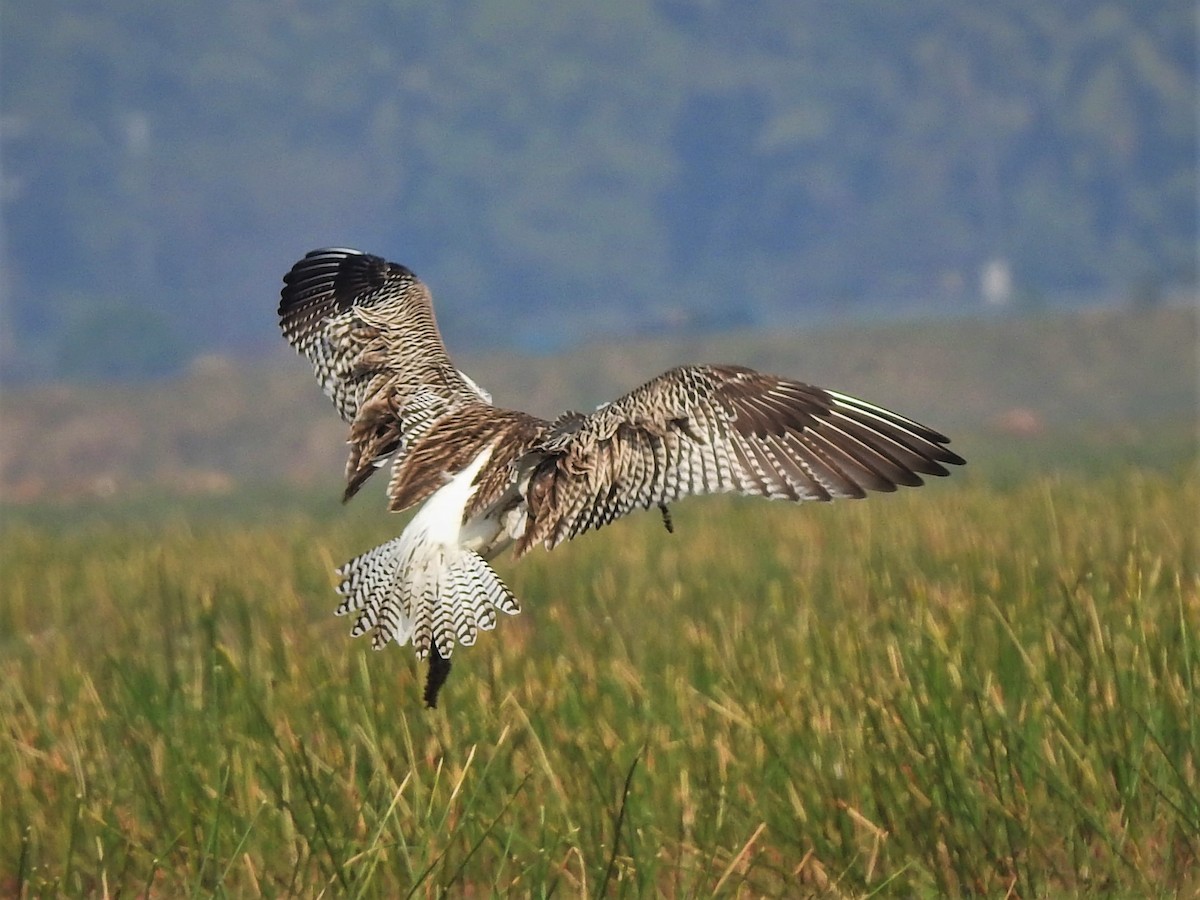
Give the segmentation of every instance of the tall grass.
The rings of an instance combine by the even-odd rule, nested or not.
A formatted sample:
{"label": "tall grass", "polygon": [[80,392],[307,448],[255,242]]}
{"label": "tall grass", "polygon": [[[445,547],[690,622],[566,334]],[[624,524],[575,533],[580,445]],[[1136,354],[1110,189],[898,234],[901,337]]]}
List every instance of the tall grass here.
{"label": "tall grass", "polygon": [[1184,466],[1154,474],[1129,466],[1097,477],[1036,478],[1001,490],[966,478],[864,503],[804,507],[715,499],[679,505],[673,538],[646,515],[502,570],[525,610],[459,654],[437,712],[420,707],[421,672],[408,651],[373,652],[333,617],[330,568],[395,530],[396,520],[326,519],[296,514],[279,523],[82,524],[74,528],[10,524],[0,547],[0,895],[509,895],[914,895],[1168,894],[1199,890],[1200,608],[1196,521],[1200,476]]}

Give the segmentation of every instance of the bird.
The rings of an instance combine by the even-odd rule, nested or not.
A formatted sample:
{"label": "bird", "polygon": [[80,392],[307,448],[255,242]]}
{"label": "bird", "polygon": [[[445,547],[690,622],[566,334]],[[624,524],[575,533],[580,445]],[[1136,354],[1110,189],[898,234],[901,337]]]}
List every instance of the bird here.
{"label": "bird", "polygon": [[370,634],[373,648],[411,644],[419,660],[430,660],[423,701],[434,708],[456,645],[470,646],[504,614],[518,614],[520,602],[488,562],[509,547],[517,559],[539,546],[549,549],[637,510],[657,507],[668,531],[675,530],[668,505],[687,496],[732,493],[793,501],[827,501],[923,485],[923,476],[943,477],[963,462],[944,434],[894,412],[845,394],[733,364],[680,365],[587,413],[567,411],[550,420],[493,404],[491,395],[453,364],[437,326],[430,289],[407,267],[354,249],[327,248],[310,251],[284,275],[277,316],[285,339],[311,363],[319,384],[349,427],[343,502],[351,499],[374,473],[390,465],[386,504],[393,513],[418,507],[398,536],[352,559],[337,570],[338,615],[355,615],[351,636]]}

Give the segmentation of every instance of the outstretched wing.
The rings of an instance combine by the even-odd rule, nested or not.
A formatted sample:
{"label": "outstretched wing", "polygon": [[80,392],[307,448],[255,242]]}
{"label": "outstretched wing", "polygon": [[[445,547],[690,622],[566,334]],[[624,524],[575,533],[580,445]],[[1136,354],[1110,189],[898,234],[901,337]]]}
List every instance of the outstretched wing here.
{"label": "outstretched wing", "polygon": [[797,501],[864,497],[867,490],[893,491],[900,485],[921,486],[923,475],[943,476],[964,460],[947,448],[948,439],[940,433],[890,411],[838,393],[736,366],[690,366],[672,369],[588,416],[566,416],[541,444],[518,463],[528,508],[528,525],[515,550],[520,555],[539,542],[550,548],[589,529],[597,528],[637,508],[666,504],[687,495],[731,492]]}
{"label": "outstretched wing", "polygon": [[439,334],[428,288],[406,267],[351,249],[333,248],[311,251],[285,275],[278,312],[284,337],[311,362],[322,388],[351,427],[346,496],[351,497],[370,475],[390,458],[401,464],[406,448],[445,415],[464,402],[490,402],[490,397],[453,366]]}

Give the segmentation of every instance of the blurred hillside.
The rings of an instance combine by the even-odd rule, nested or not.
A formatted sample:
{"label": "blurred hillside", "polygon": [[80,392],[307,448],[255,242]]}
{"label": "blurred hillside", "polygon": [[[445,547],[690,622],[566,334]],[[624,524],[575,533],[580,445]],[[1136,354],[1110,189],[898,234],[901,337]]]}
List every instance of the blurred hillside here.
{"label": "blurred hillside", "polygon": [[118,0],[102,3],[6,3],[0,35],[0,377],[9,383],[50,378],[141,377],[180,372],[197,353],[254,356],[277,343],[271,307],[282,271],[312,246],[349,244],[405,262],[433,286],[451,344],[467,348],[547,352],[591,338],[774,327],[910,310],[962,312],[990,297],[1033,306],[1135,295],[1147,306],[1196,280],[1195,4],[1179,0],[1135,4],[1104,0],[879,3],[855,0],[830,5],[639,0],[430,4],[357,0],[331,5],[292,0],[190,5]]}
{"label": "blurred hillside", "polygon": [[[590,410],[670,366],[685,362],[739,362],[862,396],[949,432],[956,448],[973,461],[998,453],[1021,454],[1041,438],[1066,435],[1069,452],[1049,462],[1058,466],[1086,450],[1068,439],[1082,430],[1118,436],[1142,458],[1152,459],[1164,442],[1194,441],[1198,406],[1197,314],[1195,307],[1144,312],[1098,311],[1049,316],[829,329],[769,335],[751,333],[691,340],[589,346],[565,356],[536,359],[512,355],[456,357],[459,364],[493,392],[496,403],[548,415],[568,407]],[[120,495],[150,487],[173,493],[222,493],[239,485],[283,482],[318,486],[333,496],[339,491],[346,430],[317,387],[305,362],[298,357],[285,364],[246,368],[215,357],[197,362],[185,377],[146,385],[65,385],[7,390],[0,399],[0,499],[11,502]]]}

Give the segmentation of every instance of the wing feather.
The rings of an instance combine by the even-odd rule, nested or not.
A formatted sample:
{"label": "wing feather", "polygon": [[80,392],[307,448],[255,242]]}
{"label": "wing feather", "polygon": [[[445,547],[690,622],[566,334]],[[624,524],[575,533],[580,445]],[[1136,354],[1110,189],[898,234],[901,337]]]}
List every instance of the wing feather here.
{"label": "wing feather", "polygon": [[798,501],[864,497],[868,491],[894,491],[897,487],[922,485],[922,476],[948,475],[947,465],[963,464],[943,435],[912,420],[847,395],[735,366],[690,366],[673,369],[586,417],[567,418],[548,438],[516,462],[518,482],[526,486],[528,517],[515,551],[519,556],[538,543],[550,548],[589,529],[597,528],[637,508],[668,504],[686,495],[731,492]]}
{"label": "wing feather", "polygon": [[395,468],[402,468],[407,450],[439,421],[465,403],[490,404],[490,395],[452,365],[437,327],[430,292],[409,268],[377,257],[342,247],[311,251],[285,275],[278,311],[281,329],[289,342],[312,363],[318,382],[351,427],[345,499],[349,499],[370,476],[390,458]]}

